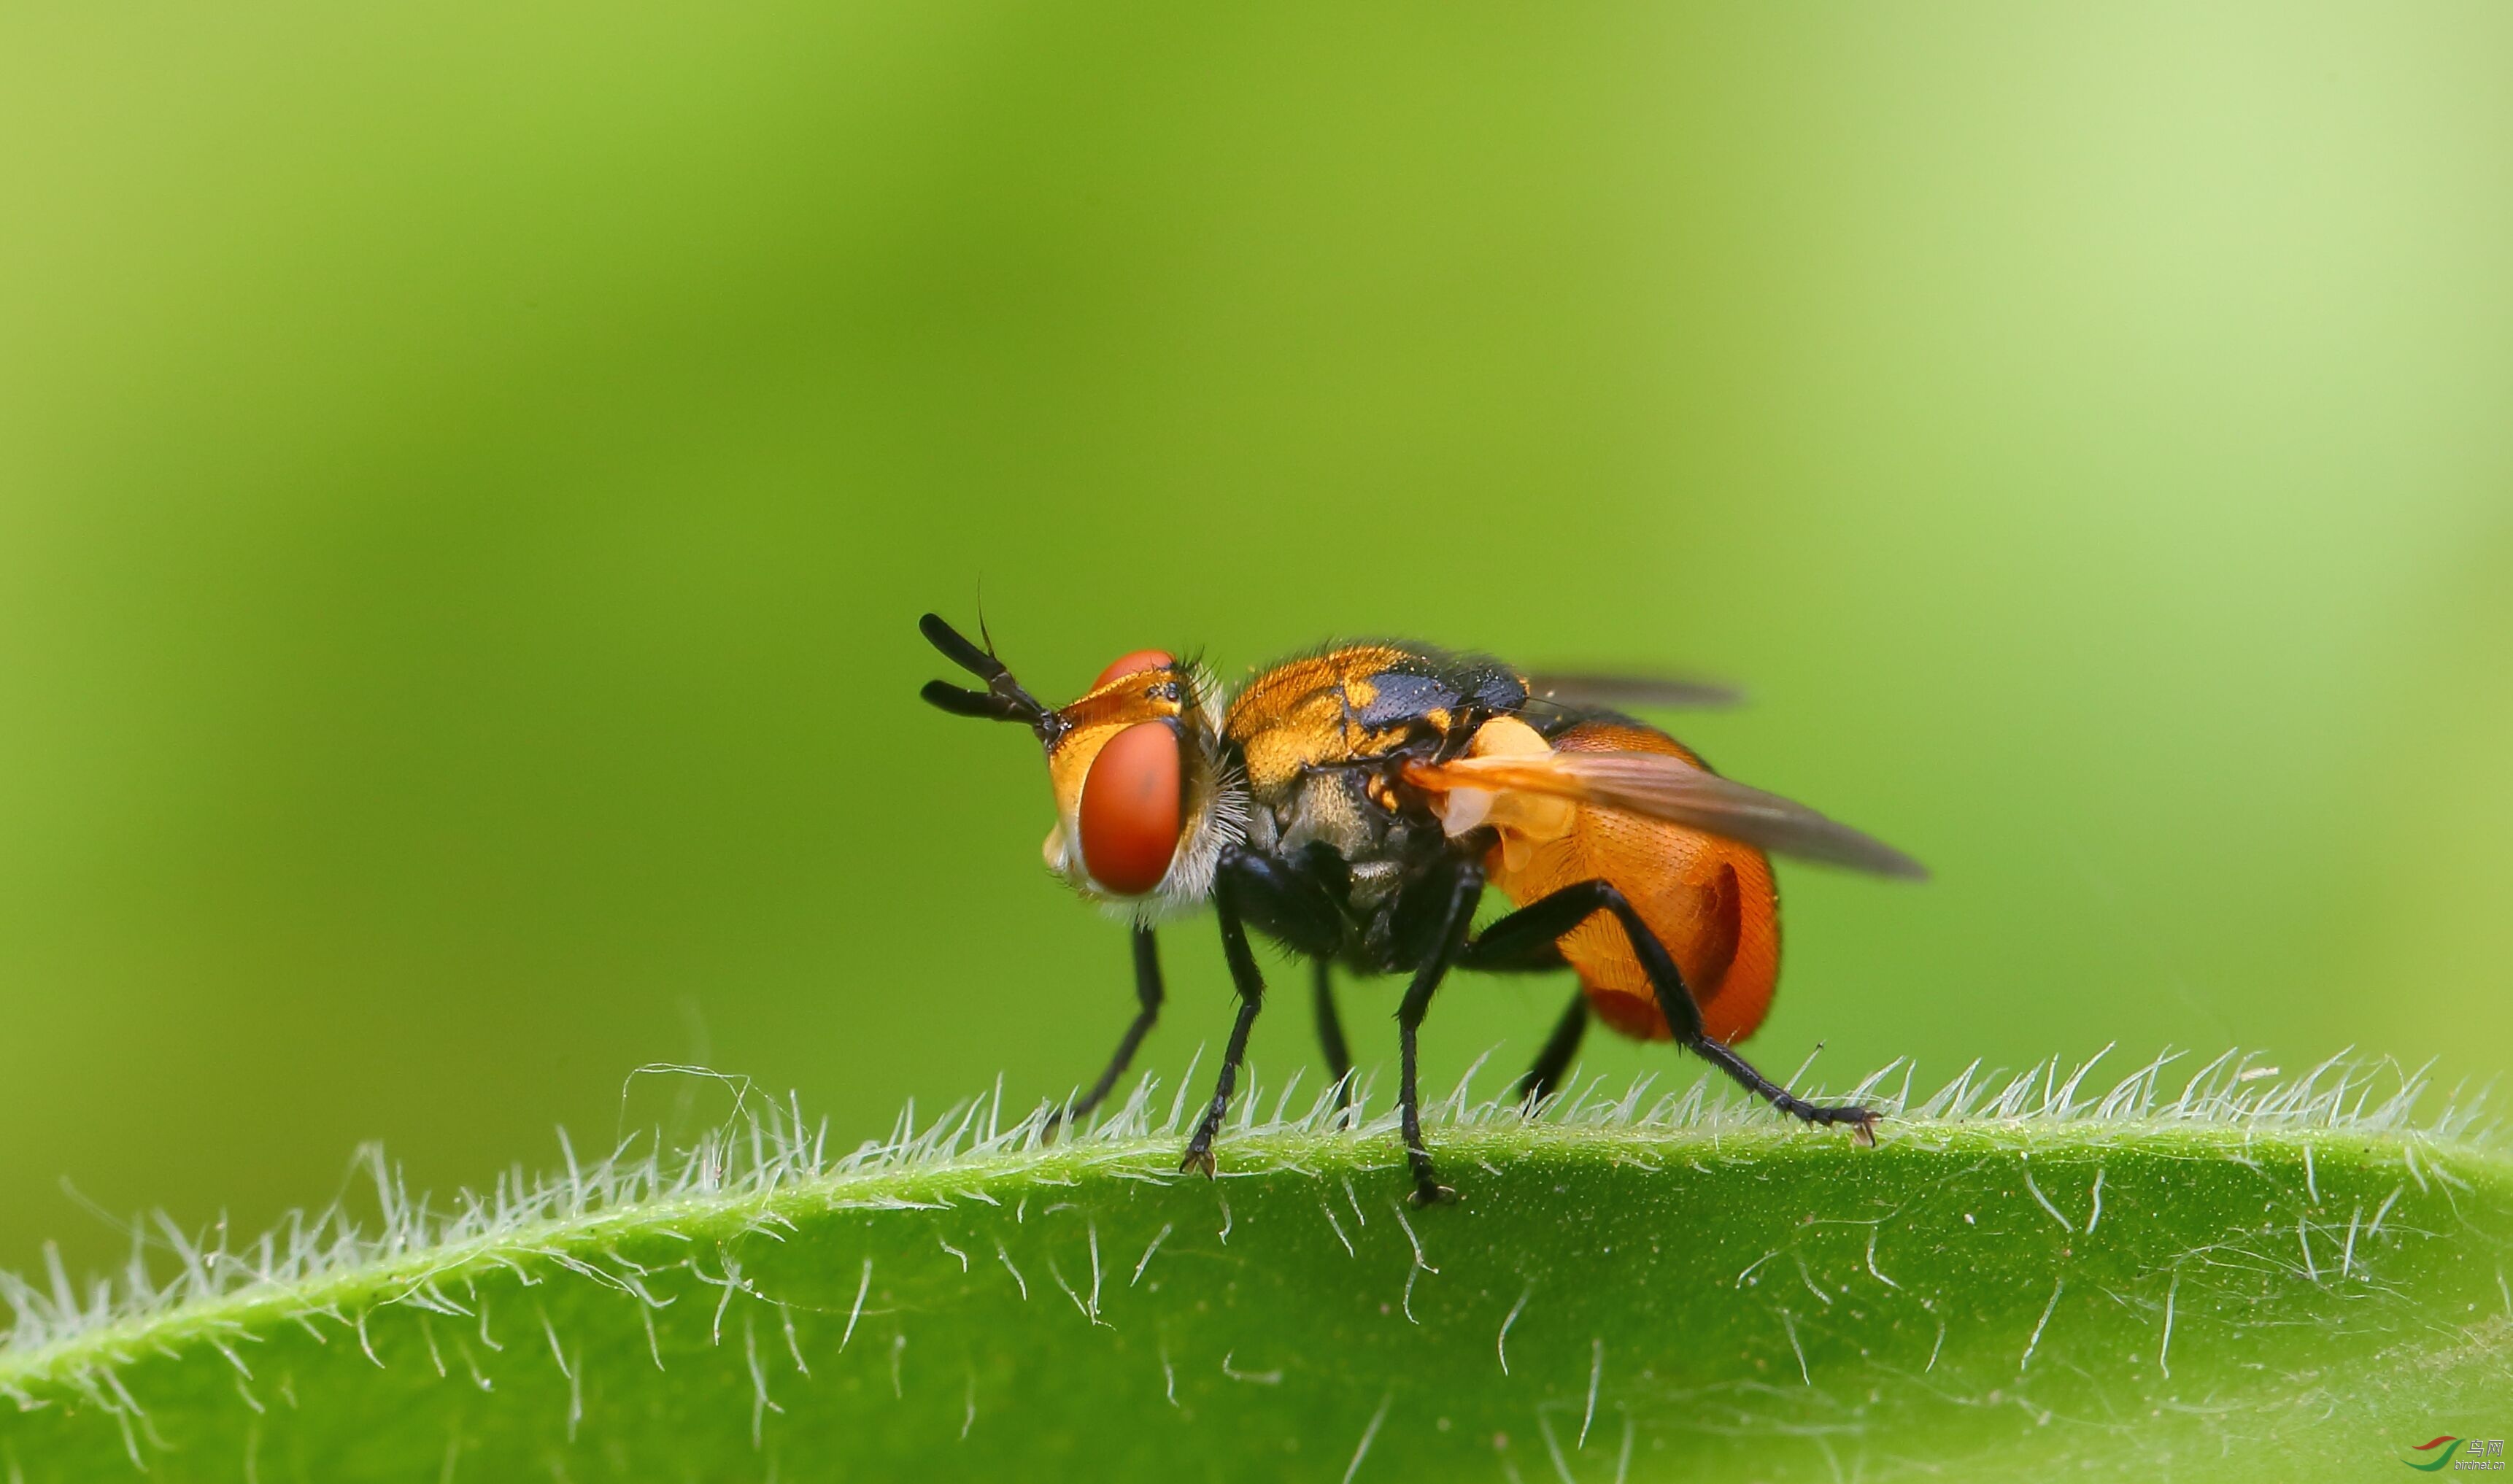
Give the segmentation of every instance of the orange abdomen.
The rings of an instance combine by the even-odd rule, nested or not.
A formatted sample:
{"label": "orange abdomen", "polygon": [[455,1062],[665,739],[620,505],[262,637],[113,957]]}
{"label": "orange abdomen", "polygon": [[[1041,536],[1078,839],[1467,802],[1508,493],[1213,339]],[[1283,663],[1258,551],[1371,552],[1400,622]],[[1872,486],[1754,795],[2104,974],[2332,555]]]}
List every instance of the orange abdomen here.
{"label": "orange abdomen", "polygon": [[[1767,858],[1754,848],[1626,812],[1582,805],[1567,834],[1531,844],[1514,869],[1497,847],[1489,861],[1491,883],[1521,906],[1582,880],[1605,879],[1623,894],[1669,950],[1701,1011],[1708,1035],[1731,1044],[1751,1035],[1767,1012],[1776,978],[1779,949],[1776,894]],[[1598,913],[1561,941],[1560,949],[1575,969],[1595,1011],[1609,1025],[1638,1039],[1667,1039],[1672,1034],[1618,919]],[[1553,741],[1558,751],[1657,751],[1698,761],[1675,740],[1642,725],[1583,722]]]}

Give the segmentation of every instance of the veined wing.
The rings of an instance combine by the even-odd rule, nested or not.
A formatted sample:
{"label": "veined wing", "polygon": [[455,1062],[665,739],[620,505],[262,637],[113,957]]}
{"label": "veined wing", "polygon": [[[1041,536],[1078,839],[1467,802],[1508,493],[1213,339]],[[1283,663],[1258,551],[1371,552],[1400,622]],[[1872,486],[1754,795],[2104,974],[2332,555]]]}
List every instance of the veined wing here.
{"label": "veined wing", "polygon": [[1441,764],[1413,764],[1406,769],[1409,782],[1436,790],[1524,791],[1631,812],[1784,855],[1892,877],[1925,880],[1928,870],[1907,855],[1795,801],[1729,780],[1671,755],[1639,751],[1602,750],[1471,757]]}
{"label": "veined wing", "polygon": [[1531,698],[1570,708],[1618,708],[1639,707],[1708,709],[1732,707],[1743,702],[1743,694],[1734,687],[1702,679],[1585,672],[1545,672],[1525,677]]}

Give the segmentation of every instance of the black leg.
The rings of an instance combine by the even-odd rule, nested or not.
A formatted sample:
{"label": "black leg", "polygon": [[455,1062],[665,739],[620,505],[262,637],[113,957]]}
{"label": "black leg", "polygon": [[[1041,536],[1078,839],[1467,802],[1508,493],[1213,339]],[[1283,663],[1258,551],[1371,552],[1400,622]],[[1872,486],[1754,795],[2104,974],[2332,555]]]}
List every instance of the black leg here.
{"label": "black leg", "polygon": [[1817,1104],[1799,1098],[1773,1082],[1727,1045],[1697,1031],[1685,1044],[1748,1089],[1773,1103],[1777,1108],[1810,1123],[1824,1125],[1849,1124],[1855,1142],[1871,1147],[1875,1143],[1874,1126],[1878,1115],[1863,1106],[1853,1104]]}
{"label": "black leg", "polygon": [[1265,988],[1262,975],[1251,951],[1228,878],[1217,882],[1214,900],[1228,966],[1241,1001],[1211,1102],[1195,1129],[1180,1166],[1181,1172],[1198,1170],[1210,1177],[1216,1172],[1211,1147],[1225,1115],[1253,1025],[1260,1009]]}
{"label": "black leg", "polygon": [[[1483,971],[1507,971],[1524,967],[1548,967],[1563,963],[1557,943],[1600,910],[1613,911],[1622,920],[1628,933],[1649,934],[1645,925],[1616,889],[1603,880],[1590,880],[1558,890],[1492,923],[1459,956],[1458,967]],[[1644,948],[1636,935],[1633,945],[1646,964],[1651,951],[1664,956],[1653,934]]]}
{"label": "black leg", "polygon": [[1155,1023],[1165,996],[1154,929],[1137,926],[1132,934],[1138,1012],[1122,1038],[1110,1062],[1089,1092],[1069,1108],[1051,1116],[1048,1127],[1052,1133],[1062,1121],[1085,1119],[1106,1099],[1131,1063],[1147,1033]]}
{"label": "black leg", "polygon": [[1335,999],[1330,961],[1324,958],[1314,959],[1314,995],[1318,1033],[1330,1074],[1336,1081],[1336,1105],[1339,1113],[1348,1112],[1352,1104],[1352,1064]]}
{"label": "black leg", "polygon": [[1534,1063],[1516,1085],[1514,1091],[1523,1103],[1549,1097],[1559,1084],[1582,1041],[1589,1023],[1590,1010],[1584,989],[1576,990],[1568,1007]]}
{"label": "black leg", "polygon": [[1311,872],[1300,868],[1297,862],[1246,850],[1234,850],[1225,856],[1218,869],[1231,879],[1243,922],[1303,952],[1319,958],[1335,957],[1342,948],[1346,925],[1336,902]]}
{"label": "black leg", "polygon": [[[1536,904],[1548,908],[1539,914],[1514,913],[1496,924],[1461,952],[1457,967],[1496,973],[1540,972],[1568,967],[1559,949],[1558,941],[1597,908],[1573,899],[1556,903],[1558,894]],[[1584,991],[1576,991],[1533,1064],[1514,1087],[1521,1102],[1547,1097],[1558,1085],[1582,1041],[1590,1014]]]}
{"label": "black leg", "polygon": [[1555,941],[1600,909],[1613,912],[1624,928],[1627,940],[1650,981],[1673,1038],[1782,1111],[1809,1122],[1822,1125],[1849,1124],[1861,1143],[1873,1143],[1874,1113],[1855,1104],[1816,1104],[1798,1098],[1772,1082],[1731,1048],[1704,1033],[1698,1007],[1670,954],[1623,895],[1606,880],[1592,880],[1562,889],[1496,922],[1460,957],[1461,966],[1472,967],[1487,952],[1506,963],[1528,952],[1534,940]]}
{"label": "black leg", "polygon": [[1399,1010],[1401,1067],[1400,1106],[1403,1137],[1416,1188],[1413,1200],[1417,1207],[1456,1198],[1455,1190],[1440,1183],[1420,1132],[1417,1076],[1417,1032],[1437,986],[1463,946],[1485,882],[1481,866],[1461,862],[1449,884],[1449,899],[1438,938],[1418,967]]}

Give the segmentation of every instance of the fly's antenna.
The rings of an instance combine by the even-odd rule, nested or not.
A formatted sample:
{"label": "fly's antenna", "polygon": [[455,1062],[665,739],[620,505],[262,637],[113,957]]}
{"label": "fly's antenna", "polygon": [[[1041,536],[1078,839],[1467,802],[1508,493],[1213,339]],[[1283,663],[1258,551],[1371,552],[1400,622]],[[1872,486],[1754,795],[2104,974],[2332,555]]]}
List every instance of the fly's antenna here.
{"label": "fly's antenna", "polygon": [[951,714],[1020,723],[1029,726],[1042,742],[1052,743],[1063,729],[1063,721],[1030,695],[993,654],[990,637],[984,649],[973,643],[937,615],[928,612],[920,621],[920,631],[946,659],[987,683],[984,692],[974,691],[938,680],[928,682],[920,694],[927,702]]}

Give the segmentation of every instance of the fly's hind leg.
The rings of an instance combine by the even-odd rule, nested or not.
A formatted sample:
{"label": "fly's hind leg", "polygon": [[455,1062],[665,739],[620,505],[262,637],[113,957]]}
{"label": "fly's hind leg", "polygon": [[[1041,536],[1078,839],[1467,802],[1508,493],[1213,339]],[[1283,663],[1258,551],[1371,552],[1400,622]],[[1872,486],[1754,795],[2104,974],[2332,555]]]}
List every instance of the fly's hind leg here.
{"label": "fly's hind leg", "polygon": [[1530,952],[1533,943],[1555,943],[1598,911],[1612,912],[1621,925],[1675,1039],[1783,1112],[1817,1125],[1848,1124],[1858,1143],[1873,1144],[1876,1114],[1856,1104],[1819,1104],[1801,1099],[1770,1080],[1735,1051],[1705,1033],[1698,1007],[1670,953],[1619,890],[1600,878],[1563,888],[1492,924],[1460,959],[1461,966],[1476,967],[1484,954],[1505,964]]}
{"label": "fly's hind leg", "polygon": [[1529,1069],[1512,1089],[1523,1104],[1533,1104],[1550,1096],[1559,1086],[1584,1037],[1590,1019],[1590,1008],[1584,989],[1575,990],[1568,1007]]}
{"label": "fly's hind leg", "polygon": [[1874,1146],[1877,1113],[1859,1104],[1819,1104],[1800,1098],[1769,1079],[1734,1049],[1696,1030],[1691,1037],[1681,1037],[1689,1048],[1722,1069],[1737,1082],[1777,1108],[1807,1122],[1825,1126],[1849,1124],[1854,1139],[1860,1144]]}
{"label": "fly's hind leg", "polygon": [[[1499,920],[1462,951],[1457,966],[1489,973],[1530,973],[1563,969],[1569,966],[1558,946],[1559,932],[1548,937],[1543,930],[1551,925],[1551,914],[1521,924],[1519,912]],[[1526,1073],[1515,1083],[1513,1092],[1523,1104],[1548,1097],[1559,1085],[1584,1038],[1591,1015],[1584,990],[1577,990]]]}

